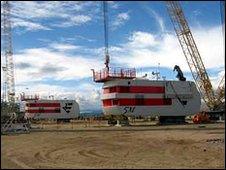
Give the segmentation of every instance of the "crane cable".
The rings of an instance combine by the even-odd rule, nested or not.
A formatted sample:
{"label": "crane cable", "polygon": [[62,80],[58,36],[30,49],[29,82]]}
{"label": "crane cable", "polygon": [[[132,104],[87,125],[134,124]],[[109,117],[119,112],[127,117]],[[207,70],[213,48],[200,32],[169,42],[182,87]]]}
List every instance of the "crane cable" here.
{"label": "crane cable", "polygon": [[105,43],[104,41],[105,45],[105,64],[108,71],[109,69],[109,64],[110,60],[108,50],[108,21],[107,10],[108,12],[107,7],[107,2],[105,1],[103,1],[103,11],[104,27],[104,39]]}
{"label": "crane cable", "polygon": [[224,38],[225,30],[225,1],[220,1],[220,8],[221,18],[222,28],[223,36]]}

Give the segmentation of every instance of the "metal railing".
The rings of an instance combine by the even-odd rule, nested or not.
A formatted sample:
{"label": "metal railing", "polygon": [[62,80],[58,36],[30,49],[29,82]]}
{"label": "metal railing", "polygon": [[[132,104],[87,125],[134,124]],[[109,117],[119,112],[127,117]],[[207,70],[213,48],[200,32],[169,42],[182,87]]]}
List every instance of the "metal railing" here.
{"label": "metal railing", "polygon": [[113,68],[108,68],[110,69],[105,68],[101,70],[96,72],[93,69],[93,77],[95,82],[103,82],[109,80],[113,78],[130,79],[135,78],[136,76],[136,69],[134,68],[124,68],[117,67]]}

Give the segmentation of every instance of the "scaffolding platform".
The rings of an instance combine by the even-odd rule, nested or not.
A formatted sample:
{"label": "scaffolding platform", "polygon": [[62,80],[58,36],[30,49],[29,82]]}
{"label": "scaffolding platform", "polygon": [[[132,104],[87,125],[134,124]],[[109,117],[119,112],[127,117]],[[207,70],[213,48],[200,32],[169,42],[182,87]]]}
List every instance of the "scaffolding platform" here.
{"label": "scaffolding platform", "polygon": [[18,117],[17,117],[16,113],[12,113],[8,119],[5,123],[1,125],[1,134],[7,134],[24,133],[29,133],[30,131],[30,125],[28,121],[24,119],[23,121],[18,121]]}
{"label": "scaffolding platform", "polygon": [[40,98],[39,95],[34,94],[36,95],[32,96],[34,95],[25,95],[25,93],[21,94],[23,95],[20,94],[20,100],[23,101],[37,100],[41,99]]}
{"label": "scaffolding platform", "polygon": [[115,68],[108,68],[110,69],[105,68],[99,71],[97,71],[95,72],[92,68],[93,74],[93,78],[94,82],[104,82],[109,81],[115,79],[131,79],[136,78],[136,69],[134,68],[121,68],[117,67]]}

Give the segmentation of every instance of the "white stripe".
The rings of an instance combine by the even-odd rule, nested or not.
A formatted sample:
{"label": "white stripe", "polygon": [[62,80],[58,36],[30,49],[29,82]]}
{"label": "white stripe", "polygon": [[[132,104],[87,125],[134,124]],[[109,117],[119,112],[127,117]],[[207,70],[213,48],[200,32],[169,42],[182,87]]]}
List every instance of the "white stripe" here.
{"label": "white stripe", "polygon": [[145,98],[164,98],[164,94],[152,94],[136,93],[110,93],[108,94],[103,94],[101,98],[102,100],[104,99],[108,99],[119,98],[117,99],[124,98],[136,98],[136,95],[141,95]]}

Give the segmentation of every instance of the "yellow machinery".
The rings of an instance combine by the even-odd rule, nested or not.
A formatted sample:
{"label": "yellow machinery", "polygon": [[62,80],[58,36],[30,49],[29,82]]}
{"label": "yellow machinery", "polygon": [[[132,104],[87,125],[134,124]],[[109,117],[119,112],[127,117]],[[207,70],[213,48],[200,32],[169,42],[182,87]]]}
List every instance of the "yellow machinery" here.
{"label": "yellow machinery", "polygon": [[224,75],[220,83],[216,92],[215,94],[208,75],[197,47],[191,32],[188,24],[186,20],[183,12],[179,2],[177,1],[166,1],[168,11],[176,33],[185,56],[193,77],[196,83],[198,89],[204,101],[211,111],[217,111],[222,105],[224,101],[225,86],[224,83],[225,76]]}

